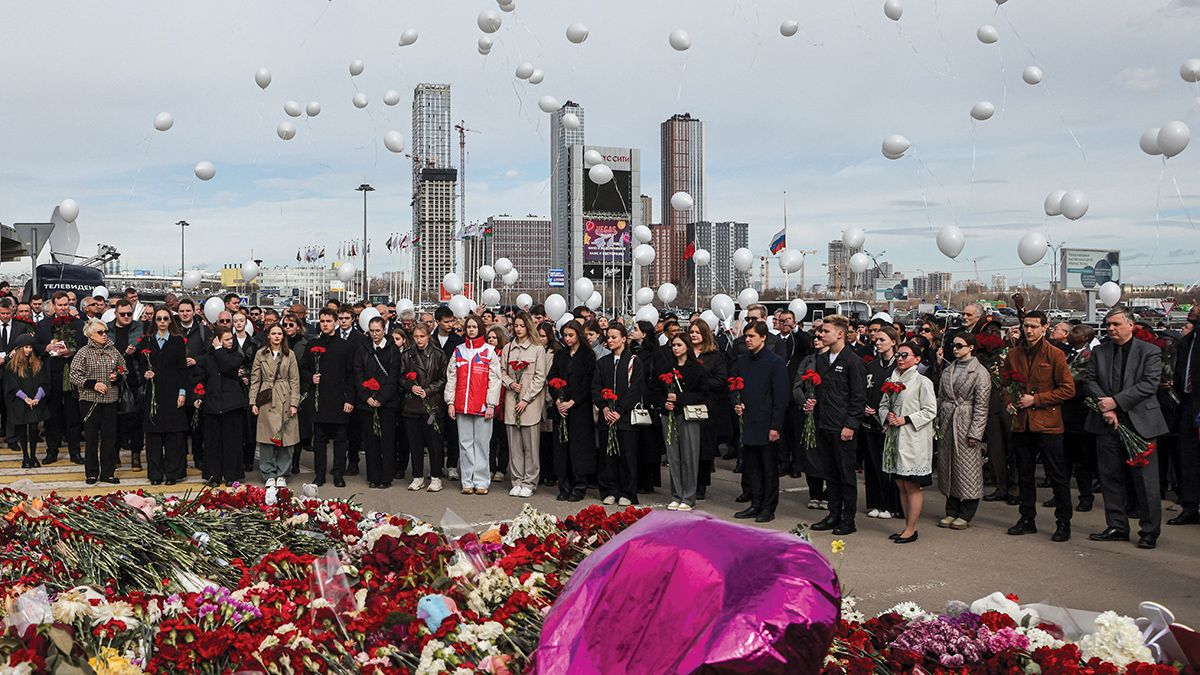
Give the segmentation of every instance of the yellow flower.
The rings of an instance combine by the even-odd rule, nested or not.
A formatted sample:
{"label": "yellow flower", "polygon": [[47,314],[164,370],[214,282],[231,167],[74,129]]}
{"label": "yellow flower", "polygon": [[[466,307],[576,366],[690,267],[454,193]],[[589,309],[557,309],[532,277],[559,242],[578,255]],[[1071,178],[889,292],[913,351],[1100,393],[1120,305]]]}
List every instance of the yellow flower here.
{"label": "yellow flower", "polygon": [[88,660],[88,664],[100,675],[140,675],[143,671],[114,649],[109,647],[104,647],[100,654]]}
{"label": "yellow flower", "polygon": [[832,553],[841,555],[845,549],[845,541],[839,539],[831,541],[831,547]]}

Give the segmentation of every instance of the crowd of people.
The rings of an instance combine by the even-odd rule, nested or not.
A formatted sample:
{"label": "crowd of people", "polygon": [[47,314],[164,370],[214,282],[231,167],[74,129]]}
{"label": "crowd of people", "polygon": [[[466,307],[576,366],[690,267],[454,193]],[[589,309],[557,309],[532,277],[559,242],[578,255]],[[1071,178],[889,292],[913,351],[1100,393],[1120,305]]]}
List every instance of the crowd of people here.
{"label": "crowd of people", "polygon": [[[947,500],[939,528],[967,530],[984,501],[1019,507],[1011,536],[1037,533],[1037,487],[1052,487],[1053,542],[1070,540],[1072,512],[1092,510],[1095,493],[1103,494],[1107,528],[1088,537],[1098,541],[1130,541],[1130,517],[1139,518],[1138,547],[1156,547],[1164,496],[1172,491],[1183,508],[1168,525],[1200,524],[1200,463],[1192,366],[1200,308],[1193,308],[1182,333],[1155,330],[1121,307],[1107,313],[1102,336],[1086,324],[1050,323],[1042,311],[1021,312],[1017,326],[1004,327],[976,303],[965,307],[958,327],[927,316],[911,331],[882,312],[864,322],[833,314],[813,321],[809,332],[792,312],[751,305],[740,320],[718,332],[697,314],[682,318],[665,312],[658,323],[607,318],[580,306],[557,328],[540,305],[499,314],[485,309],[457,319],[448,307],[397,315],[395,305],[377,305],[378,316],[359,322],[365,305],[326,304],[313,315],[301,303],[284,310],[245,306],[234,293],[210,322],[192,300],[169,295],[161,305],[143,304],[132,287],[119,297],[34,296],[27,304],[0,293],[0,342],[6,441],[22,451],[24,468],[56,463],[64,443],[71,462],[84,465],[86,483],[115,483],[122,448],[152,484],[176,484],[188,475],[188,455],[211,486],[244,480],[256,467],[269,487],[285,487],[310,452],[314,483],[341,486],[362,471],[369,489],[388,489],[412,475],[407,490],[438,492],[455,480],[463,495],[486,495],[498,483],[518,498],[556,487],[558,500],[577,502],[593,491],[602,504],[630,505],[663,486],[673,510],[690,511],[706,498],[718,458],[735,459],[742,486],[740,518],[770,523],[779,504],[781,474],[806,479],[809,509],[826,512],[811,528],[844,536],[855,532],[857,515],[897,521],[896,544],[917,542],[924,490],[935,483]],[[34,452],[40,437],[48,447],[42,459]],[[860,474],[866,503],[858,505]]]}

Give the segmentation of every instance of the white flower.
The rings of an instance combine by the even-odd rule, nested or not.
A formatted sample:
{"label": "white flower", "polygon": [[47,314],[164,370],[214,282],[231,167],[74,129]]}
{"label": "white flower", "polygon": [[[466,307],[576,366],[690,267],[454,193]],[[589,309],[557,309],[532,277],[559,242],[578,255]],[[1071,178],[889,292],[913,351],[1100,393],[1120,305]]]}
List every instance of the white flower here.
{"label": "white flower", "polygon": [[456,554],[454,562],[447,566],[447,575],[453,578],[468,578],[474,576],[476,572],[476,568],[465,555],[460,554]]}
{"label": "white flower", "polygon": [[0,675],[33,675],[32,665],[26,661],[15,666],[0,666]]}
{"label": "white flower", "polygon": [[309,519],[308,513],[300,513],[288,518],[285,522],[285,524],[291,526],[297,526],[306,524]]}
{"label": "white flower", "polygon": [[910,601],[903,601],[882,613],[896,612],[904,619],[910,621],[924,616],[927,614],[921,607],[914,602]]}
{"label": "white flower", "polygon": [[89,593],[95,594],[97,598],[103,597],[85,587],[78,587],[59,594],[52,605],[52,613],[56,622],[72,624],[79,618],[91,618],[93,614],[89,600]]}
{"label": "white flower", "polygon": [[357,610],[362,612],[366,607],[366,600],[368,589],[366,588],[360,588],[354,594]]}
{"label": "white flower", "polygon": [[1143,636],[1133,619],[1110,610],[1100,614],[1095,621],[1097,631],[1082,638],[1078,643],[1084,660],[1089,660],[1094,657],[1111,662],[1119,667],[1123,667],[1134,661],[1151,662],[1153,658],[1151,652],[1143,643]]}
{"label": "white flower", "polygon": [[395,538],[399,538],[403,533],[399,527],[389,524],[382,524],[367,531],[361,539],[362,546],[367,550],[372,550],[378,540],[386,536]]}
{"label": "white flower", "polygon": [[420,522],[411,529],[410,534],[414,536],[421,536],[427,533],[431,533],[435,532],[434,528],[426,522]]}
{"label": "white flower", "polygon": [[278,645],[280,642],[279,638],[275,635],[267,635],[261,642],[258,648],[259,652]]}
{"label": "white flower", "polygon": [[862,612],[857,609],[857,599],[853,596],[844,596],[841,601],[841,618],[848,622],[854,622],[861,623],[866,620]]}
{"label": "white flower", "polygon": [[452,675],[474,675],[475,671],[459,667],[454,670]]}
{"label": "white flower", "polygon": [[476,586],[468,593],[467,602],[470,609],[481,615],[487,615],[504,603],[514,590],[521,588],[518,582],[501,568],[493,566],[485,569],[476,580]]}
{"label": "white flower", "polygon": [[314,598],[310,604],[310,609],[320,609],[327,608],[331,606],[329,602],[324,598]]}
{"label": "white flower", "polygon": [[442,658],[443,652],[446,648],[446,644],[438,640],[430,640],[422,650],[419,663],[415,673],[418,675],[437,675],[446,670],[446,665]]}
{"label": "white flower", "polygon": [[1044,630],[1036,628],[1032,628],[1018,627],[1016,630],[1027,637],[1030,642],[1029,650],[1031,653],[1041,647],[1048,647],[1055,649],[1062,647],[1065,643]]}
{"label": "white flower", "polygon": [[138,626],[140,622],[133,616],[133,608],[129,603],[122,601],[110,603],[102,603],[94,608],[94,614],[93,625],[100,625],[111,620],[119,620],[123,622],[130,628],[134,628]]}
{"label": "white flower", "polygon": [[276,628],[274,632],[277,635],[282,635],[297,629],[294,623],[285,623]]}
{"label": "white flower", "polygon": [[520,512],[511,522],[507,533],[503,538],[503,543],[510,546],[526,536],[533,535],[544,538],[557,531],[557,517],[541,512],[526,503]]}

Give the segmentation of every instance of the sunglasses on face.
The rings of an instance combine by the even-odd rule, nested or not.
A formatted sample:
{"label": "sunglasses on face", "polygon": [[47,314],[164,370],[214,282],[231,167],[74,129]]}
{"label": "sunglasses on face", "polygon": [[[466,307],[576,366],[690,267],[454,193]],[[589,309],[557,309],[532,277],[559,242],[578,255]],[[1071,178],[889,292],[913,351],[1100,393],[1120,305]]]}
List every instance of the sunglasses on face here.
{"label": "sunglasses on face", "polygon": [[98,335],[106,335],[108,331],[105,329],[97,329],[93,331],[93,334]]}
{"label": "sunglasses on face", "polygon": [[968,347],[968,345],[963,343],[953,343],[953,349],[957,350],[958,349],[964,349]]}
{"label": "sunglasses on face", "polygon": [[907,359],[914,358],[913,354],[906,352],[901,352],[897,354],[897,359]]}
{"label": "sunglasses on face", "polygon": [[168,322],[170,321],[170,317],[164,316],[158,316],[160,317],[155,317],[155,321],[161,321]]}
{"label": "sunglasses on face", "polygon": [[920,332],[925,333],[931,333],[933,332],[932,328],[925,327],[921,327]]}
{"label": "sunglasses on face", "polygon": [[118,312],[117,315],[123,317],[130,317],[134,314],[131,312]]}

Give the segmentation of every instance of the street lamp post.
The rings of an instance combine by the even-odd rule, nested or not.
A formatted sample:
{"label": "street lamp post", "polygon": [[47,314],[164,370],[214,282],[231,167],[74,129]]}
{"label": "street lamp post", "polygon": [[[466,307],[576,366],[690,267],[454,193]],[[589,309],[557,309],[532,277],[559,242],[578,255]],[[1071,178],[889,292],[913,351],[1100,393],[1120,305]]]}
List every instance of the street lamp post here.
{"label": "street lamp post", "polygon": [[362,299],[369,302],[369,280],[367,268],[368,249],[367,220],[367,193],[376,190],[368,184],[364,183],[359,185],[355,190],[363,193],[363,248],[362,271],[363,278],[362,287]]}
{"label": "street lamp post", "polygon": [[180,220],[175,225],[181,227],[181,265],[180,269],[181,275],[181,288],[183,279],[186,273],[185,270],[185,228],[191,225],[186,220]]}

